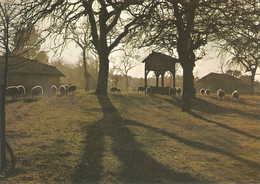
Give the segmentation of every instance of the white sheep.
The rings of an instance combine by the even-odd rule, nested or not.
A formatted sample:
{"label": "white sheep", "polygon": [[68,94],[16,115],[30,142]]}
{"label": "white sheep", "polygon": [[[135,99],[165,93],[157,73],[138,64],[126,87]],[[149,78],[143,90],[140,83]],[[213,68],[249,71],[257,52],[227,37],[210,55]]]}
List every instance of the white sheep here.
{"label": "white sheep", "polygon": [[70,93],[72,93],[74,95],[76,91],[76,85],[72,85],[70,86],[69,86],[67,90],[67,94]]}
{"label": "white sheep", "polygon": [[34,86],[31,90],[32,98],[32,100],[34,96],[39,96],[43,95],[43,90],[42,86],[37,85],[39,86]]}
{"label": "white sheep", "polygon": [[181,88],[180,87],[176,87],[176,92],[178,95],[179,96],[181,92]]}
{"label": "white sheep", "polygon": [[63,85],[62,84],[59,88],[59,89],[61,96],[64,96],[67,92],[66,87]]}
{"label": "white sheep", "polygon": [[148,94],[152,94],[152,87],[150,86],[146,88],[146,93]]}
{"label": "white sheep", "polygon": [[203,96],[205,93],[205,89],[203,88],[202,89],[201,87],[200,92]]}
{"label": "white sheep", "polygon": [[16,100],[19,94],[19,91],[17,87],[15,86],[10,86],[6,88],[6,96],[12,96],[12,99],[15,100]]}
{"label": "white sheep", "polygon": [[17,88],[18,88],[19,100],[22,95],[24,99],[25,97],[25,92],[26,94],[25,87],[22,85],[18,85]]}
{"label": "white sheep", "polygon": [[169,91],[169,95],[172,96],[176,95],[176,88],[170,88]]}
{"label": "white sheep", "polygon": [[209,96],[211,92],[210,89],[206,89],[205,92],[206,95]]}
{"label": "white sheep", "polygon": [[55,85],[52,85],[50,88],[51,95],[54,96],[55,96],[58,89],[57,88]]}
{"label": "white sheep", "polygon": [[239,98],[239,94],[237,90],[236,90],[232,93],[232,97],[238,99]]}
{"label": "white sheep", "polygon": [[220,88],[217,92],[217,96],[221,99],[225,96],[225,91],[221,89]]}

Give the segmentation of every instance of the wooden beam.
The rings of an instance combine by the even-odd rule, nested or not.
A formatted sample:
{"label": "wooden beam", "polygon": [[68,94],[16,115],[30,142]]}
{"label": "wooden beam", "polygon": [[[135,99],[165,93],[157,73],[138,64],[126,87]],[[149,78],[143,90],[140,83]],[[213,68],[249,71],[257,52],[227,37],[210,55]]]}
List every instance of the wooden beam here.
{"label": "wooden beam", "polygon": [[161,72],[161,78],[162,76],[161,81],[161,87],[164,87],[164,78],[165,72]]}

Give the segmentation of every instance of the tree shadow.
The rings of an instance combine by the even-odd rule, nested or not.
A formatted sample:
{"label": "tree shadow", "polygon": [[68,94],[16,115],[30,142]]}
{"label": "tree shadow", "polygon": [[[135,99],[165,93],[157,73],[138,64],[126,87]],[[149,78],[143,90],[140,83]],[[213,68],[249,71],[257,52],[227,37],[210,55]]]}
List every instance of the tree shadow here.
{"label": "tree shadow", "polygon": [[134,125],[143,127],[155,132],[176,140],[186,145],[200,150],[209,152],[218,153],[222,155],[224,155],[240,162],[244,163],[250,167],[255,168],[259,170],[260,168],[260,164],[256,162],[239,157],[234,154],[230,152],[207,144],[184,138],[180,137],[174,133],[159,129],[158,128],[136,122],[133,124],[133,122],[130,122],[130,124]]}
{"label": "tree shadow", "polygon": [[[236,104],[249,106],[254,107],[259,107],[259,104],[252,104],[248,103],[243,97],[238,99],[232,98],[225,98],[224,100],[229,102],[232,103]],[[209,97],[215,100],[221,100],[217,97],[213,96]]]}
{"label": "tree shadow", "polygon": [[[210,120],[202,116],[195,113],[195,112],[192,111],[188,113],[196,118],[204,121],[208,123],[211,123],[223,128],[234,132],[240,134],[249,138],[254,138],[252,139],[260,140],[260,137],[253,135],[250,134],[244,131],[234,128],[222,123],[216,121]],[[207,113],[206,110],[208,108],[223,108],[221,107],[216,105],[202,100],[202,102],[206,102],[206,108],[205,106],[204,108],[202,103],[196,106],[201,106],[203,107],[192,108],[195,110],[201,111],[205,113]],[[168,99],[157,97],[161,99],[162,99],[171,104],[175,106],[179,107],[180,99],[176,98],[172,99]],[[233,110],[234,109],[226,108],[222,107],[227,110],[225,111],[229,111]],[[255,115],[250,114],[246,113],[247,115],[251,117],[252,116],[254,117]],[[236,112],[237,111],[238,115],[240,113],[241,115],[240,111],[237,110],[234,110]],[[200,99],[197,100],[200,101]],[[224,112],[227,113],[229,113],[228,112]],[[204,110],[205,108],[205,111]],[[222,112],[222,109],[221,110]]]}
{"label": "tree shadow", "polygon": [[[192,99],[191,106],[192,106],[191,109],[209,114],[215,115],[226,114],[234,113],[245,116],[251,118],[256,119],[260,119],[260,114],[257,114],[245,112],[234,108],[231,108],[220,106],[202,99],[198,99],[198,98],[196,99]],[[158,98],[162,99],[167,102],[179,108],[181,107],[181,99],[176,97],[171,98],[173,99],[158,97],[160,96],[155,96]]]}
{"label": "tree shadow", "polygon": [[255,139],[260,140],[260,137],[255,136],[241,130],[231,127],[228,126],[224,124],[220,123],[216,121],[210,120],[200,115],[195,113],[196,112],[191,111],[190,113],[189,111],[189,114],[198,119],[200,119],[209,123],[212,123],[217,125],[221,127],[234,132],[245,136],[249,138],[251,138]]}
{"label": "tree shadow", "polygon": [[35,102],[40,100],[41,99],[36,99],[28,98],[23,101],[26,103],[30,103]]}
{"label": "tree shadow", "polygon": [[20,101],[17,99],[13,100],[8,100],[4,103],[7,105],[8,104],[10,104]]}
{"label": "tree shadow", "polygon": [[120,161],[119,173],[107,173],[122,182],[133,183],[162,183],[185,182],[198,182],[202,180],[187,173],[183,173],[177,172],[158,162],[142,149],[143,145],[136,141],[134,133],[130,131],[127,125],[141,125],[140,123],[127,119],[122,118],[107,96],[102,96],[98,95],[98,100],[102,108],[104,114],[102,119],[89,126],[85,126],[86,136],[84,153],[73,177],[73,182],[91,182],[96,183],[102,180],[104,170],[103,159],[105,148],[105,136],[111,137],[112,141],[111,148],[113,153]]}
{"label": "tree shadow", "polygon": [[[235,108],[230,108],[222,106],[220,106],[210,102],[203,99],[198,99],[198,98],[193,101],[196,102],[192,104],[194,104],[192,108],[195,110],[201,111],[210,114],[226,114],[233,113],[240,114],[247,117],[251,118],[260,119],[260,114],[257,114],[246,112],[243,111]],[[231,103],[235,103],[233,101],[227,100]]]}

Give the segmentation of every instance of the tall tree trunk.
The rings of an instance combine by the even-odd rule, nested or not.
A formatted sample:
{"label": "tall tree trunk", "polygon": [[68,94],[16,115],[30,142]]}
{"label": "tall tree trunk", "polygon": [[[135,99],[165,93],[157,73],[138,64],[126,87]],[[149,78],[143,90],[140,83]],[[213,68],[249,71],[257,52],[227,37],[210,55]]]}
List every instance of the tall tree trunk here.
{"label": "tall tree trunk", "polygon": [[126,90],[128,93],[129,89],[129,85],[128,76],[126,74],[125,78],[126,82]]}
{"label": "tall tree trunk", "polygon": [[256,68],[255,70],[251,70],[251,76],[250,85],[251,87],[250,92],[252,96],[254,93],[255,80]]}
{"label": "tall tree trunk", "polygon": [[190,97],[194,99],[196,98],[196,90],[194,86],[194,81],[193,68],[195,67],[192,67],[192,69],[191,78],[192,78],[191,82],[190,86],[191,84],[190,89],[191,87]]}
{"label": "tall tree trunk", "polygon": [[192,97],[192,93],[194,93],[193,78],[193,66],[191,65],[192,64],[186,63],[182,65],[183,69],[183,87],[182,104],[182,111],[185,112],[189,112],[191,110],[191,106],[190,99]]}
{"label": "tall tree trunk", "polygon": [[82,48],[83,52],[83,65],[84,71],[85,85],[85,91],[88,91],[90,88],[90,78],[91,76],[87,69],[86,53],[86,49],[84,48]]}
{"label": "tall tree trunk", "polygon": [[3,83],[1,86],[0,93],[1,91],[0,108],[0,155],[1,159],[0,170],[0,174],[5,169],[6,165],[6,149],[5,130],[5,104],[6,90],[7,80],[8,62],[9,51],[8,44],[8,30],[7,28],[6,36],[7,42],[6,40],[5,47],[5,52],[6,50],[5,57],[4,74]]}
{"label": "tall tree trunk", "polygon": [[1,98],[0,101],[0,156],[1,158],[0,163],[1,161],[0,169],[0,173],[2,173],[2,172],[6,166],[6,155],[5,138],[5,86],[3,83],[0,87]]}
{"label": "tall tree trunk", "polygon": [[109,67],[109,63],[108,54],[104,53],[99,53],[99,65],[100,69],[99,67],[98,81],[97,86],[95,94],[96,92],[96,94],[107,95],[107,89],[108,77]]}

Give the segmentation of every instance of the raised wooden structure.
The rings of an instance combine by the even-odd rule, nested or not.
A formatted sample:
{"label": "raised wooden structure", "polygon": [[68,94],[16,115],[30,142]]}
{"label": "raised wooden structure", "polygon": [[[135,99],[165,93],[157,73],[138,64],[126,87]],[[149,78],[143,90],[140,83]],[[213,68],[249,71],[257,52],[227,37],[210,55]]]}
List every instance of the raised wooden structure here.
{"label": "raised wooden structure", "polygon": [[164,88],[164,76],[167,71],[169,71],[172,73],[173,77],[173,87],[175,87],[175,64],[180,61],[179,60],[175,58],[171,57],[159,52],[155,52],[153,51],[150,55],[143,60],[142,63],[145,63],[145,90],[147,87],[147,76],[150,71],[154,71],[154,72],[156,76],[156,87],[159,88],[159,78],[161,75],[161,88]]}

